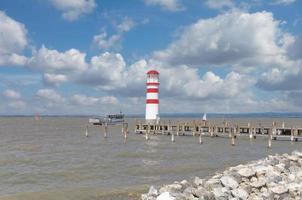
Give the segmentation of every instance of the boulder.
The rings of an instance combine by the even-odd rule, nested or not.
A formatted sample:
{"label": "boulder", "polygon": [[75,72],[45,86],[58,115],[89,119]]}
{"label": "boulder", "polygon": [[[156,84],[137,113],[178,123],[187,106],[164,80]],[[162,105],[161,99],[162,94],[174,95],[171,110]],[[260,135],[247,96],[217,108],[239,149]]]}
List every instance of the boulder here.
{"label": "boulder", "polygon": [[266,181],[265,178],[259,178],[257,181],[250,183],[251,186],[255,188],[260,188],[266,185]]}
{"label": "boulder", "polygon": [[148,196],[157,196],[158,194],[158,190],[153,186],[152,185],[149,189]]}
{"label": "boulder", "polygon": [[163,192],[163,193],[159,195],[156,199],[157,200],[176,200],[176,198],[172,196],[171,196],[169,192]]}
{"label": "boulder", "polygon": [[205,180],[198,178],[200,177],[195,177],[194,179],[194,183],[196,186],[200,186],[203,185],[204,181]]}
{"label": "boulder", "polygon": [[271,188],[271,191],[275,194],[279,194],[277,195],[283,194],[287,192],[288,192],[288,187],[284,185],[278,185],[276,186]]}
{"label": "boulder", "polygon": [[226,187],[233,189],[237,188],[239,185],[237,181],[231,176],[224,176],[220,178],[221,184]]}
{"label": "boulder", "polygon": [[239,170],[238,169],[238,174],[244,177],[250,177],[254,176],[256,172],[251,168],[246,167],[244,168],[243,168]]}
{"label": "boulder", "polygon": [[236,189],[231,191],[231,193],[236,199],[245,200],[248,198],[249,194],[244,190],[240,188],[238,188]]}

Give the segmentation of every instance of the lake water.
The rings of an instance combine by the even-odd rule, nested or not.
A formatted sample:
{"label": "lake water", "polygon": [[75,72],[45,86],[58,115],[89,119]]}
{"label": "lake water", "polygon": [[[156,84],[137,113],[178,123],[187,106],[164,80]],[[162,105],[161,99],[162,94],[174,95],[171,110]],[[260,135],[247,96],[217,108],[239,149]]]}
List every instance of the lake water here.
{"label": "lake water", "polygon": [[[36,122],[33,117],[0,117],[0,200],[8,199],[33,200],[37,199],[50,200],[54,199],[59,200],[81,200],[114,199],[118,200],[137,199],[140,193],[145,192],[149,185],[159,185],[177,180],[188,179],[195,176],[205,177],[212,174],[218,170],[222,170],[230,166],[261,158],[269,154],[290,152],[295,149],[302,150],[302,142],[274,141],[272,149],[267,149],[267,139],[258,137],[255,141],[247,138],[238,138],[236,146],[231,146],[228,138],[212,138],[204,137],[202,146],[198,142],[198,137],[175,137],[176,142],[172,143],[169,136],[151,136],[151,141],[146,141],[144,135],[133,134],[134,119],[128,119],[130,132],[126,143],[121,133],[121,127],[110,127],[108,137],[103,139],[103,130],[97,126],[89,126],[89,137],[85,138],[85,127],[89,118],[55,117],[45,117]],[[301,124],[301,119],[287,119],[296,123]],[[253,119],[258,122],[262,119]]]}

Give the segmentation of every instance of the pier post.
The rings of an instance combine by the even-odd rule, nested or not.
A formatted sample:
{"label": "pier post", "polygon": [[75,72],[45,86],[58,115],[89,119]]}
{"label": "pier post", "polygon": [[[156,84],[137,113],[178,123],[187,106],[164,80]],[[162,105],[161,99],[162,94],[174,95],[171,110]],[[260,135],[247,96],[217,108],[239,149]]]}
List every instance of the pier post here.
{"label": "pier post", "polygon": [[146,131],[145,138],[148,142],[149,138],[150,140],[149,135],[150,131],[150,127],[149,123],[148,123]]}
{"label": "pier post", "polygon": [[199,137],[199,144],[202,144],[203,143],[202,138],[202,134],[200,132]]}
{"label": "pier post", "polygon": [[292,127],[291,132],[290,141],[294,141],[294,129]]}
{"label": "pier post", "polygon": [[107,122],[104,124],[104,138],[107,138],[108,125]]}
{"label": "pier post", "polygon": [[88,137],[88,125],[86,125],[85,134],[86,137]]}
{"label": "pier post", "polygon": [[270,129],[268,129],[268,148],[271,148],[272,146],[272,130]]}
{"label": "pier post", "polygon": [[174,144],[175,141],[174,132],[172,131],[171,138],[171,140]]}
{"label": "pier post", "polygon": [[234,146],[235,146],[235,137],[234,132],[235,132],[234,128],[230,128],[231,140],[231,145]]}
{"label": "pier post", "polygon": [[195,138],[196,131],[195,124],[195,120],[193,120],[193,125],[192,126],[193,132],[192,133]]}
{"label": "pier post", "polygon": [[124,138],[127,139],[128,131],[128,123],[123,123],[123,130]]}
{"label": "pier post", "polygon": [[210,136],[213,137],[214,137],[214,132],[216,132],[216,126],[214,125],[212,130],[210,132]]}

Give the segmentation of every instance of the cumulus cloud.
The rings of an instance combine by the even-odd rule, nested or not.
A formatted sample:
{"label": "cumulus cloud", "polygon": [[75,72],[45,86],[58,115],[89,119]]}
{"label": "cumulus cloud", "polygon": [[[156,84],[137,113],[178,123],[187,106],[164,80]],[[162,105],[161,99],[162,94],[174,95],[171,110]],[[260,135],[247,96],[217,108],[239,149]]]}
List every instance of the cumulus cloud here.
{"label": "cumulus cloud", "polygon": [[60,74],[55,74],[45,73],[43,76],[43,80],[46,85],[58,86],[63,83],[67,81],[68,81],[68,79],[66,75]]}
{"label": "cumulus cloud", "polygon": [[10,102],[9,101],[8,106],[15,109],[22,109],[26,107],[26,103],[24,101],[20,100],[16,100],[14,101]]}
{"label": "cumulus cloud", "polygon": [[99,101],[99,99],[94,97],[89,97],[85,95],[80,94],[76,94],[72,96],[70,100],[73,104],[85,106],[91,106],[97,104]]}
{"label": "cumulus cloud", "polygon": [[3,94],[5,98],[12,100],[17,100],[21,98],[21,94],[20,93],[16,91],[11,89],[8,89],[4,91]]}
{"label": "cumulus cloud", "polygon": [[272,13],[266,12],[246,13],[238,11],[222,14],[216,17],[207,19],[202,19],[185,29],[178,39],[170,44],[167,49],[155,52],[155,58],[171,64],[186,64],[192,66],[217,65],[230,65],[263,66],[279,64],[280,65],[286,63],[285,53],[281,45],[285,34],[279,29],[280,22],[274,19]]}
{"label": "cumulus cloud", "polygon": [[291,4],[295,2],[295,0],[272,0],[272,4],[279,5],[287,5]]}
{"label": "cumulus cloud", "polygon": [[4,12],[0,11],[0,65],[22,65],[26,62],[26,57],[19,55],[24,49],[28,44],[27,35],[27,31],[24,25],[24,24],[21,23],[13,19],[8,16]]}
{"label": "cumulus cloud", "polygon": [[104,89],[109,89],[112,87],[121,87],[123,84],[123,79],[124,79],[123,75],[126,65],[122,55],[113,53],[106,52],[98,56],[93,56],[91,59],[90,63],[89,68],[85,71],[78,77],[78,81],[85,84],[97,86]]}
{"label": "cumulus cloud", "polygon": [[29,67],[40,71],[52,72],[61,71],[82,71],[86,69],[87,65],[85,61],[86,54],[85,53],[81,53],[79,50],[75,49],[70,49],[64,52],[60,52],[56,50],[49,49],[44,46],[43,46],[38,50],[33,52],[33,53],[32,57],[28,59],[27,64]]}
{"label": "cumulus cloud", "polygon": [[233,0],[207,0],[205,3],[209,8],[221,10],[232,8],[236,7],[235,6],[235,2],[234,4]]}
{"label": "cumulus cloud", "polygon": [[289,43],[291,44],[288,44],[287,49],[288,57],[292,59],[297,60],[302,59],[302,37],[301,35],[296,37]]}
{"label": "cumulus cloud", "polygon": [[95,0],[50,0],[50,1],[55,7],[57,9],[62,12],[62,16],[65,20],[69,21],[73,21],[78,19],[81,16],[85,14],[91,13],[95,8],[96,6]]}
{"label": "cumulus cloud", "polygon": [[302,70],[298,68],[293,70],[282,70],[277,68],[273,68],[273,69],[267,72],[264,72],[259,79],[257,83],[257,86],[265,90],[297,90],[302,89],[302,85],[300,84],[302,75]]}
{"label": "cumulus cloud", "polygon": [[180,2],[179,0],[144,0],[144,1],[146,5],[159,6],[163,9],[165,10],[172,11],[180,11],[184,9],[184,7]]}
{"label": "cumulus cloud", "polygon": [[93,39],[93,44],[97,46],[98,48],[106,50],[111,49],[120,49],[121,47],[121,42],[122,36],[119,34],[115,34],[111,36],[108,36],[107,32],[103,32],[99,34],[94,36]]}
{"label": "cumulus cloud", "polygon": [[112,49],[117,50],[121,49],[122,45],[121,43],[123,38],[123,34],[129,31],[135,27],[137,25],[136,24],[132,19],[128,17],[124,17],[121,23],[115,26],[117,33],[110,36],[108,34],[105,30],[101,33],[93,37],[93,45],[97,47],[102,50],[107,50]]}
{"label": "cumulus cloud", "polygon": [[63,97],[58,93],[55,90],[51,89],[41,89],[37,91],[36,96],[41,100],[45,100],[50,103],[61,103],[65,102],[65,98]]}

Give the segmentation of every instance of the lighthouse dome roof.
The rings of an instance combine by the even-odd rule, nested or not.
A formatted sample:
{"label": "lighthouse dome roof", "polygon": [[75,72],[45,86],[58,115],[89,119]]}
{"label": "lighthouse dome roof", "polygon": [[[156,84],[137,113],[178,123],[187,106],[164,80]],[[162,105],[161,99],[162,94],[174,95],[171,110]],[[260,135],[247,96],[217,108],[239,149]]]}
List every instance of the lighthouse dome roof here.
{"label": "lighthouse dome roof", "polygon": [[159,73],[159,72],[155,70],[151,70],[147,72],[148,75],[152,74],[153,75],[158,75]]}

